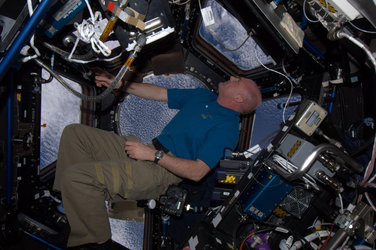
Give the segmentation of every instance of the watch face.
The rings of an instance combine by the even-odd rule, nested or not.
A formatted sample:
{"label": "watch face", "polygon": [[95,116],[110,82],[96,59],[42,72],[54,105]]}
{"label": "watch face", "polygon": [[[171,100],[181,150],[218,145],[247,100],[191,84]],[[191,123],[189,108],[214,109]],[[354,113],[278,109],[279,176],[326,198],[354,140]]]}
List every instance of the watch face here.
{"label": "watch face", "polygon": [[155,154],[155,156],[157,159],[161,159],[163,156],[163,151],[159,151],[161,150],[157,151]]}

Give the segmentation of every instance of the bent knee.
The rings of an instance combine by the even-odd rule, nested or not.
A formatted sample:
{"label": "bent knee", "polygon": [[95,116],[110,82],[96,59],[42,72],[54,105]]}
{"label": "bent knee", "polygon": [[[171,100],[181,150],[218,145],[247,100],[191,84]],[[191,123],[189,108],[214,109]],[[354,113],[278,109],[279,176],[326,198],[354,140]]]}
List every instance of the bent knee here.
{"label": "bent knee", "polygon": [[79,124],[70,124],[66,126],[65,126],[62,133],[62,137],[69,136],[70,138],[70,135],[75,135],[79,134],[77,132],[85,125]]}
{"label": "bent knee", "polygon": [[86,163],[76,163],[78,164],[73,164],[68,166],[67,168],[60,172],[59,176],[57,176],[59,179],[59,183],[60,183],[63,190],[70,189],[74,183],[82,183],[80,184],[89,183],[93,183],[95,174],[92,169],[92,164]]}

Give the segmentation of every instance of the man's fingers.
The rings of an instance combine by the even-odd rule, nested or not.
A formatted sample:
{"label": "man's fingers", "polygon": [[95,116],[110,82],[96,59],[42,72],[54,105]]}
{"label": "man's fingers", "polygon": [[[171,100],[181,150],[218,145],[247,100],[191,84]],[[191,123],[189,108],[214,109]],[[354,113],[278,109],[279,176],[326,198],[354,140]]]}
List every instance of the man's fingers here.
{"label": "man's fingers", "polygon": [[136,144],[139,142],[127,141],[125,143],[126,146],[131,146]]}
{"label": "man's fingers", "polygon": [[101,87],[106,86],[104,87],[109,87],[110,85],[114,80],[115,79],[113,75],[101,69],[96,67],[91,69],[96,74],[95,76],[95,80],[96,86]]}
{"label": "man's fingers", "polygon": [[96,86],[101,87],[105,86],[108,87],[108,85],[104,82],[96,82]]}
{"label": "man's fingers", "polygon": [[[109,87],[113,82],[115,78],[114,77],[108,78],[109,77],[96,76],[95,78],[95,82],[98,87],[103,87],[101,86]],[[115,89],[117,89],[122,86],[122,81],[119,81],[115,87]]]}
{"label": "man's fingers", "polygon": [[129,157],[135,159],[136,159],[134,144],[135,146],[135,142],[132,142],[128,141],[126,142],[125,143],[125,150]]}
{"label": "man's fingers", "polygon": [[95,78],[96,81],[100,81],[111,82],[115,79],[114,78],[113,76],[109,77],[108,76],[96,75]]}
{"label": "man's fingers", "polygon": [[134,142],[126,141],[125,144],[125,151],[130,152],[128,151],[132,150],[132,146],[134,145]]}
{"label": "man's fingers", "polygon": [[97,78],[96,76],[95,81],[96,85],[99,87],[105,86],[107,87],[109,86],[111,82],[109,82],[106,78],[102,79],[103,78]]}

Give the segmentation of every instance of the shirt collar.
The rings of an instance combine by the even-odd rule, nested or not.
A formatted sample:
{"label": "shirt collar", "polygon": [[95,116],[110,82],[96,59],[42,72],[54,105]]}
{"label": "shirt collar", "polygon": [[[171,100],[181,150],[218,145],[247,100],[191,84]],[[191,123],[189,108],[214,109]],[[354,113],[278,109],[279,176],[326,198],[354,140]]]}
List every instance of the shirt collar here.
{"label": "shirt collar", "polygon": [[221,105],[216,101],[214,102],[216,106],[217,106],[221,109],[227,114],[233,115],[239,117],[240,117],[240,113],[238,113],[238,112],[228,108]]}

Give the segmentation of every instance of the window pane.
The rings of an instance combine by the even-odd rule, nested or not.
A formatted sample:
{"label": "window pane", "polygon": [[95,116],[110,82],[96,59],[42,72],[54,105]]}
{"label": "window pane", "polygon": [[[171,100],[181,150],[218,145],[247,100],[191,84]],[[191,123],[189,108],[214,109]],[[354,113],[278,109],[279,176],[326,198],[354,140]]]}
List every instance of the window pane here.
{"label": "window pane", "polygon": [[[57,80],[54,79],[49,83],[42,85],[41,116],[41,128],[40,151],[40,169],[55,161],[57,157],[57,153],[62,131],[66,125],[74,123],[80,123],[80,118],[81,110],[80,112],[81,99],[75,96],[62,86]],[[64,80],[73,88],[78,92],[82,92],[80,85],[63,77]],[[42,77],[46,79],[50,76],[44,69],[42,72]]]}
{"label": "window pane", "polygon": [[239,47],[247,38],[247,33],[246,31],[236,18],[235,18],[214,0],[208,0],[207,6],[211,7],[214,17],[215,23],[205,27],[202,22],[200,29],[200,34],[202,38],[212,45],[228,59],[238,66],[239,69],[246,70],[252,69],[261,65],[260,62],[264,64],[271,63],[272,59],[268,57],[251,37],[238,50],[230,51]]}
{"label": "window pane", "polygon": [[[283,109],[280,107],[287,101],[287,97],[282,97],[278,98],[275,98],[263,101],[257,109],[252,133],[250,141],[250,147],[259,144],[261,148],[265,148],[279,131],[280,129],[280,125],[283,121]],[[287,121],[289,117],[295,110],[299,106],[288,106],[285,111],[284,118]],[[301,95],[295,95],[290,98],[289,103],[293,103],[301,101]]]}
{"label": "window pane", "polygon": [[[159,134],[167,124],[175,115],[177,111],[168,108],[167,103],[143,99],[129,94],[125,99],[122,104],[121,103],[117,113],[119,118],[118,125],[121,134],[126,135],[130,134],[135,135],[140,138],[143,143],[150,143],[152,139],[159,135]],[[172,74],[168,76],[164,75],[154,76],[156,75],[150,75],[144,78],[144,82],[148,82],[160,86],[168,88],[204,88],[204,85],[198,80],[191,75],[183,74]]]}

